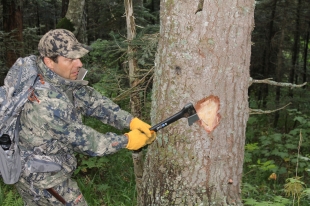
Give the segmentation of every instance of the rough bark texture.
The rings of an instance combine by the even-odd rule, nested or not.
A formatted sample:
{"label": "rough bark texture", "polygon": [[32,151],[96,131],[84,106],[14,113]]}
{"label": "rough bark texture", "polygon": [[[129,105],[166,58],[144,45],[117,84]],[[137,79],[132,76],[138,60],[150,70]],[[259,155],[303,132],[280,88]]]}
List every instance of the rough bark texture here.
{"label": "rough bark texture", "polygon": [[161,0],[161,27],[153,89],[152,111],[151,115],[153,123],[157,123],[178,111],[189,102],[196,103],[208,96],[213,95],[219,98],[220,104],[219,114],[221,118],[218,126],[210,133],[198,124],[189,127],[185,119],[176,122],[161,130],[157,134],[157,140],[149,147],[144,167],[143,180],[143,199],[138,205],[187,205],[242,205],[240,191],[244,151],[245,133],[249,110],[248,103],[249,72],[251,49],[251,33],[254,25],[254,0],[239,0],[197,1],[187,0],[183,1]]}
{"label": "rough bark texture", "polygon": [[87,43],[86,26],[87,25],[85,7],[85,0],[69,0],[69,2],[67,12],[65,17],[70,20],[73,24],[75,29],[73,32],[78,40],[83,43]]}

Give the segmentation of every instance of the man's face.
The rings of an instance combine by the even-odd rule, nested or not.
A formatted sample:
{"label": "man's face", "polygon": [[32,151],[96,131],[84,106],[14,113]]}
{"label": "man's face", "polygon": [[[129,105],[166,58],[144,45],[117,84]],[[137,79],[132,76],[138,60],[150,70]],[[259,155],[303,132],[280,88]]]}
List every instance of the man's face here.
{"label": "man's face", "polygon": [[72,59],[61,56],[58,56],[58,63],[51,61],[49,65],[47,65],[50,69],[60,76],[64,78],[72,80],[76,80],[80,69],[83,65],[80,59]]}

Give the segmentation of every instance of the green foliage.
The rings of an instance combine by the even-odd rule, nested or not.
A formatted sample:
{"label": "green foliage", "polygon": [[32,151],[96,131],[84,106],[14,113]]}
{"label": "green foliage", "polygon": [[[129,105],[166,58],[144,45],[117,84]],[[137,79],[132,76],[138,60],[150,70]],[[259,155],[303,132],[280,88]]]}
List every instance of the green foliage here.
{"label": "green foliage", "polygon": [[301,181],[300,180],[301,177],[293,177],[295,178],[290,178],[286,179],[286,183],[287,182],[284,186],[284,189],[286,196],[291,196],[296,197],[294,196],[298,197],[299,200],[302,194],[304,189],[305,183]]}
{"label": "green foliage", "polygon": [[[243,185],[242,189],[243,193],[243,198],[245,205],[292,205],[296,204],[301,205],[308,205],[309,197],[309,189],[307,184],[310,178],[309,174],[310,162],[309,141],[308,137],[310,132],[309,128],[310,120],[308,115],[295,109],[289,109],[287,112],[291,120],[289,127],[292,129],[287,132],[281,134],[267,124],[266,116],[251,116],[248,122],[247,133],[247,143],[245,147],[245,155],[244,168]],[[270,176],[274,173],[273,178]],[[303,176],[302,181],[300,176]]]}
{"label": "green foliage", "polygon": [[14,187],[15,186],[9,185],[5,185],[1,180],[0,182],[0,205],[3,206],[22,206],[23,204],[23,202],[21,198]]}
{"label": "green foliage", "polygon": [[[87,170],[82,170],[80,169],[78,174],[74,176],[77,180],[85,198],[89,205],[101,205],[118,206],[122,205],[127,206],[132,205],[136,205],[136,201],[135,180],[133,170],[133,164],[131,156],[131,151],[123,150],[115,154],[100,158],[105,159],[102,165],[99,167],[94,166],[92,163],[83,165],[78,165],[83,167]],[[89,158],[89,161],[92,161],[91,158]]]}
{"label": "green foliage", "polygon": [[254,199],[250,198],[251,199],[244,199],[244,205],[247,206],[284,206],[289,205],[290,201],[287,199],[280,196],[275,196],[273,200],[271,201],[259,201],[259,202]]}
{"label": "green foliage", "polygon": [[18,206],[23,205],[23,202],[21,198],[19,196],[16,200],[16,194],[14,194],[14,193],[11,189],[6,195],[6,197],[2,204],[0,205],[7,206]]}
{"label": "green foliage", "polygon": [[308,198],[309,201],[310,197],[310,188],[307,188],[303,190],[302,193],[302,197]]}
{"label": "green foliage", "polygon": [[95,89],[100,92],[104,95],[112,98],[118,95],[120,88],[126,89],[126,86],[128,89],[128,77],[122,66],[121,62],[125,61],[125,55],[127,50],[124,48],[121,48],[126,46],[121,43],[119,48],[114,42],[99,39],[91,44],[92,49],[91,53],[87,57],[83,58],[84,63],[89,70],[89,75],[88,73],[87,78]]}
{"label": "green foliage", "polygon": [[73,24],[70,20],[65,17],[61,19],[56,26],[56,29],[64,29],[68,30],[72,32],[74,32],[75,29]]}
{"label": "green foliage", "polygon": [[[95,41],[91,44],[92,50],[89,55],[83,58],[84,65],[90,70],[86,78],[95,89],[105,96],[110,98],[124,109],[130,112],[130,94],[134,93],[138,93],[140,100],[142,118],[147,122],[149,118],[153,71],[155,55],[158,41],[158,26],[148,26],[143,29],[140,29],[135,39],[129,42],[121,35],[117,33],[111,32],[110,35],[113,40],[111,41],[99,39]],[[137,86],[131,87],[129,80],[128,60],[134,57],[137,61],[135,76],[138,82]],[[128,54],[128,45],[133,48],[134,53]]]}
{"label": "green foliage", "polygon": [[74,173],[75,175],[79,173],[81,171],[85,173],[86,173],[88,169],[90,169],[94,168],[99,169],[105,166],[106,166],[109,161],[107,158],[103,157],[89,157],[84,155],[78,154],[76,154],[78,160],[79,158],[79,165],[75,171]]}
{"label": "green foliage", "polygon": [[41,35],[38,35],[38,31],[43,28],[43,26],[39,28],[37,27],[28,27],[23,30],[24,46],[24,52],[23,52],[25,56],[32,55],[37,55],[39,54],[38,49],[38,43],[41,37]]}

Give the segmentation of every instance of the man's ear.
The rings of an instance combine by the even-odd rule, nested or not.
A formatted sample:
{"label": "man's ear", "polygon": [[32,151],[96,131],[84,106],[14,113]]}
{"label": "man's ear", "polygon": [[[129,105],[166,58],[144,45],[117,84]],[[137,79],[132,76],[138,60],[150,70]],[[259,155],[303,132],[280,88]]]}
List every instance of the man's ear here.
{"label": "man's ear", "polygon": [[54,68],[54,64],[55,62],[51,59],[47,57],[45,57],[44,56],[43,61],[47,67],[53,71],[55,70],[53,70]]}

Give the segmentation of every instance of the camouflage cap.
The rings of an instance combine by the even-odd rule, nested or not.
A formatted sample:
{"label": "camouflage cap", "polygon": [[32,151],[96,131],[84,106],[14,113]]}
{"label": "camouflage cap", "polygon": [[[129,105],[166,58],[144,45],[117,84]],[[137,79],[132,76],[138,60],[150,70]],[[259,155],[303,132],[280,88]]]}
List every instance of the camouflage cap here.
{"label": "camouflage cap", "polygon": [[44,35],[40,40],[38,45],[38,49],[41,56],[46,57],[51,57],[59,55],[67,58],[71,58],[75,59],[83,57],[86,54],[91,50],[91,48],[78,42],[73,33],[67,30],[63,29],[54,29],[56,30],[51,30]]}

